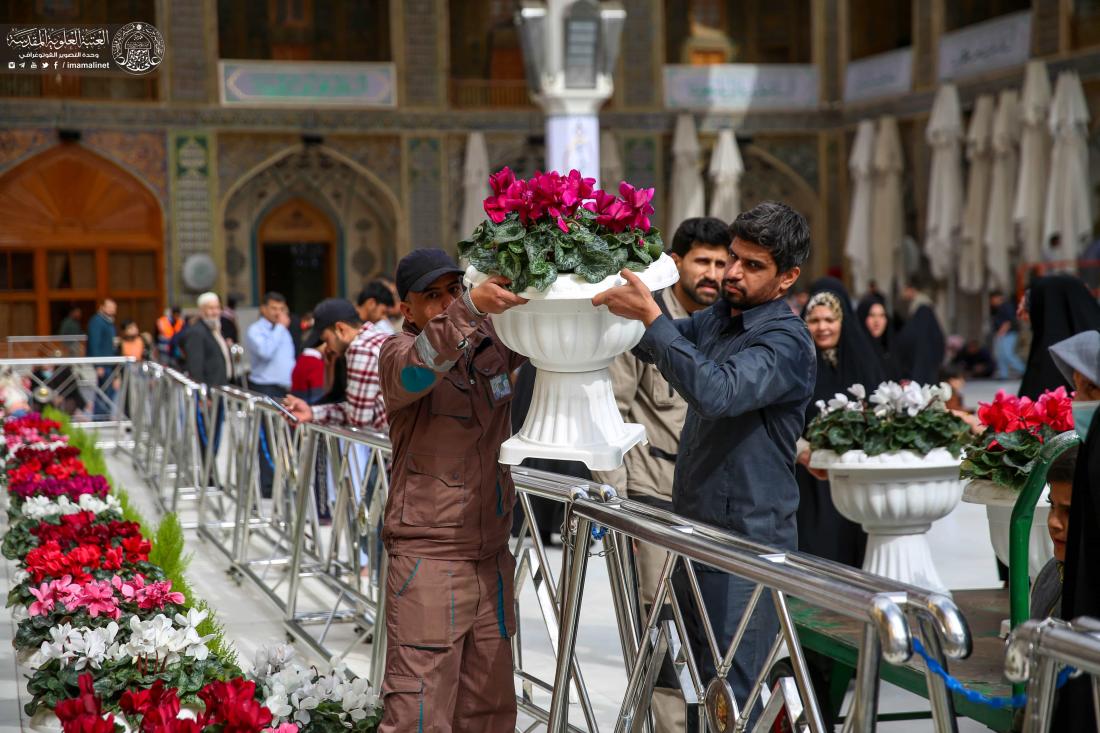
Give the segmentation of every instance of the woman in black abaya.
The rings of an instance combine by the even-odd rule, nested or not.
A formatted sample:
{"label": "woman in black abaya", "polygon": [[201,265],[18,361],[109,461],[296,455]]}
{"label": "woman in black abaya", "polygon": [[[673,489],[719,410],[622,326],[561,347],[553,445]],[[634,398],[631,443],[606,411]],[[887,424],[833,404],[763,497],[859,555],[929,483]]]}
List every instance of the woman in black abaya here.
{"label": "woman in black abaya", "polygon": [[898,377],[911,380],[921,384],[936,384],[939,380],[939,372],[945,359],[946,345],[945,335],[928,297],[918,291],[909,300],[908,307],[909,315],[898,334],[894,357]]}
{"label": "woman in black abaya", "polygon": [[1065,378],[1050,356],[1049,347],[1072,336],[1087,330],[1100,329],[1100,306],[1081,280],[1073,275],[1053,275],[1036,279],[1028,289],[1025,301],[1033,335],[1027,365],[1018,394],[1036,399],[1046,390],[1064,386],[1070,391],[1074,388]]}
{"label": "woman in black abaya", "polygon": [[[1100,410],[1093,415],[1087,431],[1087,438],[1079,453],[1075,473],[1070,511],[1062,596],[1062,618],[1069,621],[1082,616],[1100,617]],[[1067,682],[1059,695],[1052,730],[1063,731],[1096,731],[1097,722],[1089,676],[1085,675]]]}
{"label": "woman in black abaya", "polygon": [[895,336],[889,313],[886,308],[886,302],[883,296],[871,293],[867,295],[859,302],[856,313],[859,324],[867,336],[883,367],[886,378],[895,380],[900,377],[894,364],[891,353],[892,341]]}
{"label": "woman in black abaya", "polygon": [[[814,339],[817,356],[817,378],[814,394],[806,414],[807,425],[819,412],[815,404],[818,400],[830,401],[838,392],[851,397],[847,390],[854,384],[862,384],[869,395],[884,379],[884,371],[867,336],[857,323],[842,287],[838,292],[839,283],[819,284],[811,288],[812,295],[804,311],[804,317]],[[808,472],[809,448],[803,444],[796,470],[796,478],[800,491],[800,502],[797,515],[799,550],[856,567],[861,567],[866,543],[866,535],[858,525],[840,515],[833,504],[828,481],[816,478]]]}

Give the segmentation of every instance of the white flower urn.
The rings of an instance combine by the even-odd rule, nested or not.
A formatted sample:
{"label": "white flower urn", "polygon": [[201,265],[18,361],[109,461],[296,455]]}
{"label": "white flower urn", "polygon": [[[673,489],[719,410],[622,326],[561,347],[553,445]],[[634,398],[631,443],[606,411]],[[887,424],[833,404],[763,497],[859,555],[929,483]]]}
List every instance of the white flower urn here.
{"label": "white flower urn", "polygon": [[[614,316],[606,307],[594,307],[590,300],[597,294],[626,282],[617,273],[596,284],[572,274],[561,274],[544,293],[531,288],[519,293],[530,301],[491,318],[499,338],[509,348],[528,357],[537,370],[530,410],[520,431],[501,446],[500,463],[517,466],[525,457],[582,461],[592,470],[610,470],[621,466],[625,452],[646,440],[644,426],[624,422],[617,407],[608,366],[616,356],[633,348],[645,333],[643,323]],[[649,289],[655,291],[676,283],[679,271],[669,255],[665,254],[637,275]],[[468,284],[475,286],[490,277],[470,266],[465,274]]]}
{"label": "white flower urn", "polygon": [[868,457],[863,451],[849,451],[839,455],[825,451],[816,451],[811,458],[811,467],[828,470],[833,503],[842,515],[861,525],[869,536],[863,570],[911,585],[939,592],[948,592],[934,564],[926,535],[932,523],[948,515],[959,503],[965,486],[958,476],[961,459],[953,457],[946,449],[935,449],[925,456],[909,451],[901,451]]}
{"label": "white flower urn", "polygon": [[[985,480],[971,480],[965,487],[962,500],[969,503],[985,505],[991,542],[998,560],[1005,565],[1009,566],[1009,546],[1011,514],[1020,494],[1017,490]],[[1053,558],[1053,545],[1047,526],[1050,509],[1048,502],[1049,486],[1045,486],[1034,511],[1029,543],[1029,577],[1034,580],[1044,565]]]}

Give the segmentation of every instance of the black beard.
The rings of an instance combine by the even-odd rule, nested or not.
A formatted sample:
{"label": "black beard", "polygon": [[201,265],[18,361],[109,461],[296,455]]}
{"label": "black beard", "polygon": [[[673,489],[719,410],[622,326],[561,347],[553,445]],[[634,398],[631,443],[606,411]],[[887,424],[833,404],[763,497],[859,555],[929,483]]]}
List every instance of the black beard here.
{"label": "black beard", "polygon": [[702,306],[708,306],[714,303],[718,299],[718,295],[705,300],[698,292],[699,287],[705,285],[711,285],[717,292],[721,292],[721,288],[719,284],[711,280],[701,280],[693,286],[683,285],[684,292],[696,303]]}

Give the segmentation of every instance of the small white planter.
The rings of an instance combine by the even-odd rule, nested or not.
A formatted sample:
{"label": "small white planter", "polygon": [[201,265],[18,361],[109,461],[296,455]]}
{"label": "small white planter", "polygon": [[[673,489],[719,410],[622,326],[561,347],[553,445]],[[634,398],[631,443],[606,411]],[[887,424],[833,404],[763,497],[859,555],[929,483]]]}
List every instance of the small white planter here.
{"label": "small white planter", "polygon": [[63,729],[60,721],[53,711],[41,707],[28,721],[28,727],[37,733],[60,733]]}
{"label": "small white planter", "polygon": [[908,450],[869,457],[861,451],[850,451],[840,455],[819,451],[812,456],[811,467],[828,469],[832,498],[837,509],[843,516],[862,525],[869,537],[863,570],[919,587],[944,592],[948,591],[935,567],[925,535],[935,521],[949,514],[960,501],[964,485],[958,474],[960,461],[944,449],[936,449],[924,457]]}
{"label": "small white planter", "polygon": [[[962,500],[969,503],[983,504],[986,508],[990,539],[997,557],[1005,566],[1009,565],[1009,544],[1011,515],[1019,494],[1016,490],[984,480],[972,480],[965,487]],[[1033,581],[1045,564],[1053,558],[1053,545],[1047,526],[1050,508],[1047,502],[1049,487],[1045,487],[1034,510],[1029,545],[1029,576]]]}
{"label": "small white planter", "polygon": [[[520,431],[501,446],[500,463],[515,465],[527,457],[582,461],[592,470],[611,470],[621,465],[626,451],[645,440],[644,426],[624,423],[615,400],[608,366],[616,356],[634,347],[644,334],[643,324],[615,316],[605,307],[595,308],[590,301],[598,293],[626,282],[616,274],[592,285],[574,274],[561,275],[545,293],[529,288],[521,294],[530,302],[491,318],[501,341],[514,351],[526,355],[538,370],[530,410]],[[664,254],[638,276],[653,291],[676,283],[679,273],[671,258]],[[489,277],[470,266],[465,279],[475,286]]]}

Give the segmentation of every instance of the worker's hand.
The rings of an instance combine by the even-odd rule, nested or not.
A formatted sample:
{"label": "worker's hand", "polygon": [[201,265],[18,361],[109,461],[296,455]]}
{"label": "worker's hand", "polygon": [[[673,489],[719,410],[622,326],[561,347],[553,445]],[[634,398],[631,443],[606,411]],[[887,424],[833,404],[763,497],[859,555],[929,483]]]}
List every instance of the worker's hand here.
{"label": "worker's hand", "polygon": [[97,367],[95,370],[97,377],[98,377],[102,378],[105,374],[105,369],[101,367]]}
{"label": "worker's hand", "polygon": [[277,323],[285,328],[289,328],[291,321],[290,316],[288,312],[281,312],[278,317]]}
{"label": "worker's hand", "polygon": [[647,327],[661,315],[661,310],[654,299],[650,290],[634,272],[624,268],[619,274],[628,282],[624,285],[611,288],[596,295],[591,301],[594,306],[605,306],[615,315],[632,320],[640,321]]}
{"label": "worker's hand", "polygon": [[981,423],[980,419],[975,415],[963,410],[950,410],[953,414],[961,419],[969,425],[973,434],[979,434],[983,432],[985,428]]}
{"label": "worker's hand", "polygon": [[303,400],[295,396],[289,395],[284,399],[282,404],[301,422],[310,422],[313,418],[313,414],[310,405]]}
{"label": "worker's hand", "polygon": [[528,300],[510,291],[506,287],[512,281],[503,276],[497,275],[489,278],[470,291],[471,299],[479,312],[489,314],[500,314],[514,307],[525,304]]}

